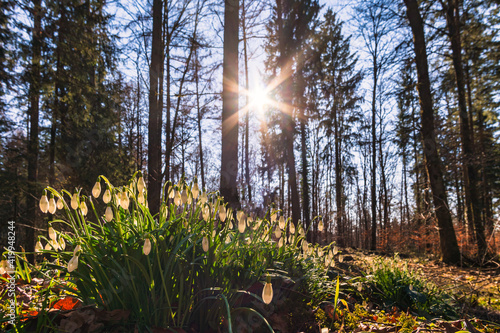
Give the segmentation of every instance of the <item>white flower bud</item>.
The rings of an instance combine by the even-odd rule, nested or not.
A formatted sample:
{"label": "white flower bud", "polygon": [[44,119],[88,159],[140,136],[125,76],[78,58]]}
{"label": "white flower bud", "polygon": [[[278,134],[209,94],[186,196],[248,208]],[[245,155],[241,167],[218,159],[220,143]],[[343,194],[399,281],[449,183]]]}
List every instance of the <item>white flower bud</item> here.
{"label": "white flower bud", "polygon": [[205,235],[202,240],[202,247],[204,252],[208,252],[209,248],[209,241],[207,237]]}
{"label": "white flower bud", "polygon": [[178,206],[181,204],[182,200],[181,196],[180,191],[176,191],[176,193],[174,199],[174,203],[177,207]]}
{"label": "white flower bud", "polygon": [[266,304],[270,304],[273,298],[273,290],[272,285],[270,282],[266,282],[266,283],[263,289],[262,296],[263,302]]}
{"label": "white flower bud", "polygon": [[50,214],[54,214],[56,212],[57,206],[56,208],[56,203],[54,197],[51,197],[49,201],[49,203],[48,210]]}
{"label": "white flower bud", "polygon": [[139,204],[144,204],[145,200],[143,193],[141,193],[143,192],[139,193],[137,200]]}
{"label": "white flower bud", "polygon": [[43,248],[43,246],[40,240],[36,243],[35,248],[35,252],[41,252]]}
{"label": "white flower bud", "polygon": [[219,217],[222,222],[224,222],[227,216],[227,212],[226,211],[225,206],[221,205],[219,209]]}
{"label": "white flower bud", "polygon": [[98,198],[101,192],[101,186],[99,181],[97,181],[94,186],[92,190],[92,195],[95,197],[93,198]]}
{"label": "white flower bud", "polygon": [[291,234],[295,234],[295,225],[292,223],[290,223],[290,229],[289,229]]}
{"label": "white flower bud", "polygon": [[49,243],[50,243],[51,247],[56,251],[60,250],[59,249],[59,242],[58,244],[57,240],[53,239],[51,239]]}
{"label": "white flower bud", "polygon": [[148,255],[150,253],[151,249],[151,242],[149,238],[146,238],[144,243],[143,250],[144,255]]}
{"label": "white flower bud", "polygon": [[191,191],[192,193],[193,198],[196,199],[197,199],[199,192],[199,188],[197,183],[194,183]]}
{"label": "white flower bud", "polygon": [[44,193],[41,198],[39,203],[39,207],[40,209],[43,213],[47,213],[49,207],[49,203],[46,195]]}
{"label": "white flower bud", "polygon": [[238,229],[240,233],[243,233],[245,231],[246,225],[246,216],[244,212],[240,212],[242,213],[239,220],[238,225]]}
{"label": "white flower bud", "polygon": [[76,193],[74,193],[71,200],[71,207],[76,210],[78,207],[78,194]]}
{"label": "white flower bud", "polygon": [[110,222],[113,218],[113,212],[111,206],[108,206],[105,211],[105,218],[107,222]]}
{"label": "white flower bud", "polygon": [[64,208],[64,203],[62,199],[60,198],[59,198],[56,205],[58,207],[56,208],[60,210]]}
{"label": "white flower bud", "polygon": [[66,246],[66,245],[65,241],[63,237],[60,237],[58,242],[59,244],[59,248],[64,251]]}
{"label": "white flower bud", "polygon": [[129,198],[126,191],[124,191],[123,193],[122,191],[120,203],[123,209],[128,210],[128,209],[130,202]]}
{"label": "white flower bud", "polygon": [[109,189],[106,189],[105,194],[104,192],[103,199],[102,197],[104,203],[106,204],[110,202],[111,200],[111,193]]}
{"label": "white flower bud", "polygon": [[208,198],[207,194],[205,193],[207,192],[203,192],[201,196],[199,201],[200,201],[201,204],[205,204],[207,202]]}
{"label": "white flower bud", "polygon": [[271,219],[271,223],[274,223],[276,220],[277,216],[277,212],[276,211],[272,213],[271,216],[270,221]]}
{"label": "white flower bud", "polygon": [[57,236],[55,230],[51,227],[49,227],[48,230],[49,238],[52,240],[56,240]]}
{"label": "white flower bud", "polygon": [[68,272],[71,272],[78,268],[78,255],[77,257],[76,255],[72,257],[68,263],[68,268],[67,266]]}
{"label": "white flower bud", "polygon": [[84,217],[85,216],[86,216],[88,212],[88,209],[86,204],[85,201],[82,201],[80,205],[80,209]]}
{"label": "white flower bud", "polygon": [[137,184],[137,188],[139,193],[142,193],[144,191],[145,187],[145,182],[143,177],[141,176],[138,181]]}
{"label": "white flower bud", "polygon": [[181,194],[181,198],[182,204],[186,204],[188,200],[188,197],[186,189],[184,187],[184,189]]}
{"label": "white flower bud", "polygon": [[324,225],[323,220],[320,220],[318,224],[318,231],[322,232],[324,229]]}
{"label": "white flower bud", "polygon": [[284,216],[280,216],[279,221],[279,228],[283,230],[285,227],[285,221]]}

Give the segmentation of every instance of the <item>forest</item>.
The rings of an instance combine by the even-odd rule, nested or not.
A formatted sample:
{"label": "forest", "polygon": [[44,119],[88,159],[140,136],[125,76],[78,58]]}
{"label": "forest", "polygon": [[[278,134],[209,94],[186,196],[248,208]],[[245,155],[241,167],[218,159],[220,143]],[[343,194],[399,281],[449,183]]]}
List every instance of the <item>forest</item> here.
{"label": "forest", "polygon": [[[16,258],[16,277],[28,285],[53,277],[53,270],[65,271],[64,296],[47,287],[32,297],[28,307],[17,306],[16,317],[27,332],[51,322],[64,332],[64,318],[47,319],[46,304],[69,299],[107,311],[118,310],[135,330],[175,328],[173,332],[211,332],[220,324],[226,332],[251,332],[236,328],[244,310],[257,316],[256,332],[317,332],[352,331],[391,332],[386,328],[361,328],[354,323],[376,316],[358,307],[368,285],[386,314],[382,323],[393,326],[404,333],[418,329],[418,315],[465,321],[451,330],[449,321],[436,328],[451,332],[490,332],[488,326],[474,326],[457,311],[448,309],[448,296],[424,283],[421,291],[413,291],[421,282],[408,267],[399,269],[379,257],[361,265],[368,275],[353,278],[348,258],[357,264],[358,257],[401,256],[435,261],[436,267],[475,267],[490,280],[499,274],[500,168],[500,4],[494,0],[365,0],[137,0],[1,0],[0,7],[0,245],[4,253],[2,297],[8,295],[8,263]],[[297,312],[258,307],[239,293],[243,290],[267,305],[278,297],[314,308],[311,322],[282,324],[274,315],[302,316]],[[408,278],[405,300],[387,301],[378,273]],[[310,298],[294,298],[285,292],[291,281]],[[500,293],[489,298],[490,311],[500,311]],[[170,309],[167,317],[158,314],[149,302]],[[101,266],[125,277],[119,284]],[[8,309],[3,307],[0,323],[8,325]],[[151,283],[142,286],[135,278],[143,273]],[[478,286],[475,304],[486,305]],[[121,298],[122,288],[133,288],[133,295]],[[190,262],[194,267],[179,271],[177,265]],[[200,305],[212,300],[218,305],[211,309]],[[440,311],[423,304],[442,304]],[[157,257],[146,265],[142,257]],[[104,321],[105,330],[117,323]],[[84,325],[81,332],[94,331]],[[421,264],[424,271],[433,265]]]}

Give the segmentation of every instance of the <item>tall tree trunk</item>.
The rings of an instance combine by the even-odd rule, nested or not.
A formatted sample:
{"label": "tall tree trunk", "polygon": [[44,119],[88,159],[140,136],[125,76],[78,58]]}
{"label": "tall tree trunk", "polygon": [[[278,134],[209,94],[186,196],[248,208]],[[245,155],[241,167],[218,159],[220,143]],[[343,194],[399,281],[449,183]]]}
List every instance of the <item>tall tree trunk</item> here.
{"label": "tall tree trunk", "polygon": [[377,209],[376,186],[376,165],[377,167],[376,154],[377,149],[376,142],[376,98],[378,78],[378,70],[377,57],[375,54],[373,57],[373,79],[372,102],[372,121],[371,125],[372,147],[372,158],[371,181],[371,211],[372,215],[371,230],[371,249],[376,251],[377,243]]}
{"label": "tall tree trunk", "polygon": [[162,0],[153,0],[153,21],[152,44],[150,74],[149,109],[148,140],[148,202],[150,210],[153,216],[159,212],[162,182],[161,175],[161,145],[162,115],[161,105],[162,93],[159,89],[160,87],[159,81],[162,76],[159,72],[163,69],[162,62],[163,57],[162,26]]}
{"label": "tall tree trunk", "polygon": [[[28,223],[32,226],[26,230],[25,249],[28,252],[33,252],[35,243],[35,229],[37,226],[37,217],[38,213],[37,204],[38,175],[39,139],[39,106],[41,79],[40,69],[41,51],[41,39],[42,35],[41,26],[42,15],[41,0],[34,0],[32,9],[33,13],[34,25],[32,32],[32,57],[31,62],[29,96],[30,103],[28,112],[30,123],[29,140],[27,149],[28,165],[28,174],[27,209],[27,215]],[[34,257],[30,255],[29,260],[33,261]]]}
{"label": "tall tree trunk", "polygon": [[443,9],[446,15],[447,26],[450,38],[451,44],[453,65],[455,70],[455,77],[457,86],[460,121],[460,127],[463,158],[466,201],[466,206],[469,213],[467,218],[471,218],[474,226],[478,257],[481,258],[486,254],[487,247],[484,230],[484,224],[481,218],[481,204],[477,188],[478,179],[477,172],[475,165],[474,146],[472,139],[472,124],[470,124],[466,104],[465,81],[463,68],[461,39],[460,32],[460,17],[458,0],[448,0],[446,4],[442,1]]}
{"label": "tall tree trunk", "polygon": [[[247,92],[246,97],[246,101],[245,124],[245,143],[244,155],[245,175],[245,183],[247,187],[248,197],[248,202],[252,204],[252,189],[250,181],[249,160],[249,116],[250,110],[248,109],[249,103],[249,95]],[[247,38],[246,13],[245,0],[242,0],[242,27],[243,37],[244,59],[245,81],[245,88],[248,93],[249,89],[249,80],[248,57],[248,52],[247,47],[248,43]]]}
{"label": "tall tree trunk", "polygon": [[173,136],[171,133],[171,108],[172,104],[171,99],[171,67],[170,63],[171,59],[170,52],[171,54],[171,37],[172,35],[169,26],[169,22],[170,14],[168,6],[169,2],[165,0],[164,9],[165,12],[164,17],[164,21],[163,25],[165,34],[165,49],[166,63],[165,67],[166,81],[166,119],[165,130],[166,138],[165,161],[165,180],[168,181],[172,180],[171,169],[171,152],[173,148]]}
{"label": "tall tree trunk", "polygon": [[237,187],[238,159],[238,132],[239,128],[238,95],[239,86],[238,75],[238,62],[239,0],[225,0],[224,28],[223,65],[223,87],[222,98],[223,102],[222,119],[222,143],[221,164],[220,187],[220,193],[233,209],[238,209],[240,206]]}
{"label": "tall tree trunk", "polygon": [[[282,116],[281,127],[284,139],[284,151],[288,177],[288,187],[290,191],[289,200],[291,204],[292,221],[297,224],[301,216],[300,201],[297,186],[296,172],[294,152],[294,142],[295,124],[292,103],[292,83],[291,79],[292,71],[292,59],[289,48],[291,31],[285,31],[283,23],[283,13],[290,11],[290,8],[283,8],[283,5],[290,6],[286,1],[282,3],[282,0],[277,0],[277,16],[279,35],[279,66],[281,70],[282,90],[282,102],[280,106]],[[310,225],[304,225],[306,231]]]}
{"label": "tall tree trunk", "polygon": [[142,170],[143,163],[142,146],[142,138],[140,125],[141,121],[140,111],[141,89],[139,70],[137,73],[137,83],[136,106],[136,115],[137,123],[136,121],[137,143],[137,152],[136,169],[138,170]]}
{"label": "tall tree trunk", "polygon": [[438,153],[435,133],[434,128],[434,114],[428,68],[428,64],[424,32],[423,21],[419,11],[417,0],[404,0],[407,8],[407,14],[412,32],[414,45],[415,59],[417,67],[419,100],[421,108],[421,126],[425,164],[432,191],[434,205],[439,229],[440,247],[442,259],[445,263],[455,264],[460,262],[460,254],[449,208],[441,167],[441,161]]}
{"label": "tall tree trunk", "polygon": [[[302,182],[302,216],[306,227],[308,228],[311,223],[310,204],[309,172],[309,168],[307,156],[307,129],[306,127],[307,123],[305,93],[305,83],[303,70],[301,67],[297,76],[297,96],[299,112],[301,149],[301,154],[302,168],[301,172]],[[312,234],[308,234],[308,240],[312,242]],[[302,68],[302,59],[298,61],[301,65]],[[300,55],[299,58],[302,58]]]}
{"label": "tall tree trunk", "polygon": [[199,85],[199,67],[198,52],[198,48],[195,48],[195,78],[196,94],[197,116],[198,140],[199,149],[200,169],[202,189],[206,188],[205,178],[204,165],[203,149],[202,140],[202,135],[201,120],[202,118],[200,102]]}
{"label": "tall tree trunk", "polygon": [[486,234],[491,237],[493,233],[494,229],[493,217],[491,187],[490,182],[488,175],[488,166],[486,160],[486,150],[485,143],[486,145],[485,128],[485,122],[484,115],[482,109],[479,109],[478,112],[479,136],[480,145],[481,167],[482,187],[483,213],[485,224]]}
{"label": "tall tree trunk", "polygon": [[335,173],[335,192],[336,212],[335,219],[337,228],[338,238],[338,243],[341,247],[345,246],[345,238],[344,229],[342,225],[342,218],[344,214],[344,211],[342,203],[343,192],[342,179],[341,150],[341,138],[339,128],[339,111],[337,107],[337,103],[335,95],[337,90],[333,90],[333,112],[334,137]]}

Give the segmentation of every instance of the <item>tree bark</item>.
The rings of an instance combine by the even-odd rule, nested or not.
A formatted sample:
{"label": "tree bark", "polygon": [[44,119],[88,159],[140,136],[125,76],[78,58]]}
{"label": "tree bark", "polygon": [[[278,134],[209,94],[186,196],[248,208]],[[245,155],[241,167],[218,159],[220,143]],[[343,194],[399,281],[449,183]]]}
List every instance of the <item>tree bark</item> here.
{"label": "tree bark", "polygon": [[371,181],[371,214],[372,212],[371,221],[371,250],[376,250],[377,242],[377,209],[376,186],[376,169],[377,164],[376,157],[376,150],[377,152],[376,141],[376,96],[378,77],[378,70],[377,57],[375,54],[373,57],[373,84],[374,84],[372,92],[372,121],[371,125],[372,145],[372,158]]}
{"label": "tree bark", "polygon": [[162,112],[161,108],[162,92],[159,90],[160,86],[159,82],[163,68],[162,63],[164,49],[162,39],[162,0],[153,0],[153,23],[152,44],[150,74],[149,109],[148,140],[148,202],[150,211],[153,216],[159,212],[161,196],[161,184],[162,180],[161,165],[161,142],[162,120]]}
{"label": "tree bark", "polygon": [[448,204],[446,189],[444,184],[440,158],[438,153],[434,128],[434,114],[428,68],[428,64],[424,32],[423,21],[419,11],[417,0],[404,0],[407,8],[407,15],[413,35],[414,48],[418,79],[417,89],[419,93],[419,99],[421,110],[421,126],[425,164],[432,191],[433,200],[439,229],[440,247],[442,259],[445,263],[455,264],[460,262],[460,254]]}
{"label": "tree bark", "polygon": [[[308,229],[311,223],[310,204],[309,172],[309,168],[307,156],[307,120],[305,112],[306,107],[305,102],[305,85],[304,74],[302,68],[302,60],[298,60],[301,64],[300,69],[298,69],[297,82],[297,98],[299,102],[298,106],[300,114],[299,118],[300,124],[301,155],[302,165],[301,175],[302,179],[302,215],[306,230]],[[308,241],[312,241],[312,235],[308,233]]]}
{"label": "tree bark", "polygon": [[[252,187],[250,182],[249,159],[249,114],[250,110],[248,108],[250,102],[249,99],[249,95],[247,92],[246,97],[246,106],[247,104],[245,115],[245,138],[244,147],[245,183],[247,188],[248,202],[252,204]],[[245,81],[245,88],[248,93],[249,89],[249,80],[248,57],[248,52],[247,48],[248,44],[247,37],[246,14],[245,0],[242,0],[242,27],[243,37],[244,59]]]}
{"label": "tree bark", "polygon": [[[39,107],[41,79],[40,69],[41,47],[41,39],[42,35],[41,26],[42,15],[41,0],[35,0],[33,3],[33,12],[34,26],[32,32],[32,52],[29,94],[30,103],[28,112],[30,123],[29,140],[27,149],[28,163],[28,184],[29,188],[27,192],[27,215],[28,223],[31,224],[31,228],[26,229],[25,251],[30,252],[34,252],[35,238],[35,231],[38,213],[37,206],[37,198],[40,193],[37,193],[39,146]],[[29,256],[30,261],[34,260],[34,256]]]}
{"label": "tree bark", "polygon": [[238,35],[239,27],[239,0],[225,0],[224,29],[223,64],[223,87],[222,98],[223,102],[222,119],[222,148],[221,159],[220,192],[221,195],[233,210],[240,208],[237,186],[238,160],[238,134],[239,128],[238,93],[239,89],[238,74],[238,47],[239,39]]}
{"label": "tree bark", "polygon": [[477,249],[478,258],[483,258],[487,251],[487,247],[484,230],[484,224],[481,217],[481,203],[477,188],[478,179],[476,167],[475,168],[474,144],[472,140],[472,125],[469,120],[466,102],[465,82],[462,58],[462,51],[460,31],[460,20],[458,0],[448,0],[446,4],[442,1],[443,10],[446,15],[447,26],[451,43],[453,65],[455,70],[455,77],[457,86],[460,122],[460,127],[464,169],[465,190],[466,198],[466,205],[468,212],[468,219],[472,218],[472,223],[474,227]]}

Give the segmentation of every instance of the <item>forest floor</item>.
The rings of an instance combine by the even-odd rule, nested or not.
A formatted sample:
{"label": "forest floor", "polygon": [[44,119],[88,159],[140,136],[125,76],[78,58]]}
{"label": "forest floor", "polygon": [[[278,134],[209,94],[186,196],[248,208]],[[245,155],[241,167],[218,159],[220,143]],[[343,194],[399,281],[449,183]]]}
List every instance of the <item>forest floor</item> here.
{"label": "forest floor", "polygon": [[[446,265],[438,260],[429,257],[405,256],[400,261],[404,263],[408,270],[414,273],[444,293],[452,296],[455,309],[460,319],[452,320],[445,320],[441,318],[435,318],[431,319],[419,317],[410,311],[405,312],[415,319],[411,326],[406,325],[399,320],[402,309],[396,309],[386,312],[376,306],[368,305],[370,314],[374,314],[373,318],[364,318],[368,321],[360,321],[358,329],[352,330],[354,332],[442,332],[448,333],[463,332],[477,333],[482,332],[500,332],[500,263],[492,262],[486,267],[462,267]],[[360,272],[367,272],[381,256],[389,259],[395,256],[391,254],[377,254],[351,249],[344,249],[344,263],[338,265],[344,273],[356,275]]]}
{"label": "forest floor", "polygon": [[[335,314],[324,309],[323,324],[317,310],[309,309],[309,318],[303,320],[308,322],[300,328],[290,328],[290,314],[283,310],[278,310],[270,316],[269,322],[276,332],[286,333],[307,332],[318,332],[321,327],[329,327],[331,332],[373,332],[386,333],[390,332],[417,333],[426,332],[461,333],[500,332],[500,265],[495,265],[485,268],[460,267],[444,265],[437,260],[421,257],[411,257],[398,260],[407,269],[447,294],[453,295],[453,305],[459,317],[452,319],[421,317],[409,309],[391,308],[381,305],[380,299],[372,302],[368,297],[362,302],[357,298],[344,295],[345,307]],[[67,332],[91,332],[93,326],[97,332],[102,332],[102,328],[127,319],[127,311],[103,311],[86,306],[82,307],[78,301],[71,297],[66,297],[50,304],[51,322],[58,331]],[[336,265],[335,270],[343,277],[357,277],[366,278],[374,264],[383,257],[390,261],[394,256],[390,255],[376,254],[345,248],[342,252],[344,261]],[[37,299],[36,293],[48,282],[33,278],[30,283],[18,280],[16,288],[18,301],[25,309],[24,314],[28,321],[32,321],[34,325],[28,325],[28,329],[36,327],[36,323],[43,314],[29,310]],[[137,328],[130,327],[126,328],[122,325],[116,332],[136,332]],[[0,286],[0,295],[5,299],[5,285],[3,281]],[[160,329],[152,329],[156,333],[171,331]],[[196,332],[193,330],[178,330],[175,332]],[[325,326],[327,322],[332,324]],[[237,329],[233,332],[241,332]]]}

